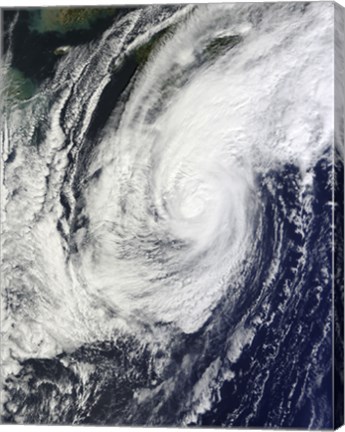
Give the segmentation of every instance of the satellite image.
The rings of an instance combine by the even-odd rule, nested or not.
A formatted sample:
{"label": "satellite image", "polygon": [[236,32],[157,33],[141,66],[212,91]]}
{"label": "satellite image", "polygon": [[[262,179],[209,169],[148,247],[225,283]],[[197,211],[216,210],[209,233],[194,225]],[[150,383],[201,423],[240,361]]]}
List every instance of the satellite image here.
{"label": "satellite image", "polygon": [[343,8],[331,2],[289,3],[247,3],[2,9],[1,158],[1,422],[13,424],[48,424],[329,429],[343,424],[343,266],[344,17]]}

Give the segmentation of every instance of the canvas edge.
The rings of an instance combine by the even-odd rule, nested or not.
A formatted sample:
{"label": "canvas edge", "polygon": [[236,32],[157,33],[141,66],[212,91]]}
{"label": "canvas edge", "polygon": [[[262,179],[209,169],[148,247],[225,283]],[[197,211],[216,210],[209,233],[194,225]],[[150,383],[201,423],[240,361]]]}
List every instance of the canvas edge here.
{"label": "canvas edge", "polygon": [[334,178],[333,193],[333,243],[333,310],[333,427],[336,429],[344,425],[344,134],[345,112],[344,110],[345,100],[345,10],[339,3],[334,2],[334,128],[333,169]]}

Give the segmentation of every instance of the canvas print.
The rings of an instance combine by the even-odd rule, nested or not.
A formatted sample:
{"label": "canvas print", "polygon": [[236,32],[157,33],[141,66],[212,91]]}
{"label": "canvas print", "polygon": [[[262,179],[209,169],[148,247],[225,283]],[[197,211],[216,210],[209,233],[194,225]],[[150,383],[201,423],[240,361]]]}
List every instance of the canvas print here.
{"label": "canvas print", "polygon": [[32,424],[199,427],[333,429],[343,424],[343,184],[344,104],[344,9],[332,2],[282,2],[86,7],[3,8],[1,15],[1,423]]}

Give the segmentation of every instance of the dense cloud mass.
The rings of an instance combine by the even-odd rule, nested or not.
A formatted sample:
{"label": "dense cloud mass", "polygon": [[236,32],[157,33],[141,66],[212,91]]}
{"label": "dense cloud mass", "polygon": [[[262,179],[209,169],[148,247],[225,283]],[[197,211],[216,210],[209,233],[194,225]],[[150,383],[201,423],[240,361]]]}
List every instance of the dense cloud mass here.
{"label": "dense cloud mass", "polygon": [[[332,204],[334,112],[333,25],[334,7],[332,3],[246,4],[221,5],[151,6],[119,10],[108,26],[88,40],[67,44],[45,75],[36,79],[36,87],[28,99],[6,99],[3,125],[4,153],[2,199],[3,224],[2,337],[4,422],[152,425],[191,425],[328,428],[332,426],[332,313]],[[9,82],[16,59],[16,32],[25,18],[22,12],[10,16],[6,23],[5,82]],[[49,32],[40,33],[40,40],[48,41]]]}

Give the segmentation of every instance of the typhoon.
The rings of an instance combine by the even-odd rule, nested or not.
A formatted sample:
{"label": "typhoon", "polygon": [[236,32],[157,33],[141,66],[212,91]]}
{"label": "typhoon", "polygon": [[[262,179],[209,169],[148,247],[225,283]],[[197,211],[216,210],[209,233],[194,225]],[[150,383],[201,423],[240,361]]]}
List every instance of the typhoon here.
{"label": "typhoon", "polygon": [[2,102],[2,160],[1,387],[2,422],[9,423],[174,426],[292,427],[322,429],[332,427],[332,308],[335,159],[341,172],[343,166],[336,140],[344,137],[341,125],[335,132],[334,45],[342,38],[334,32],[336,5],[321,3],[288,3],[122,7],[118,8],[3,10]]}

